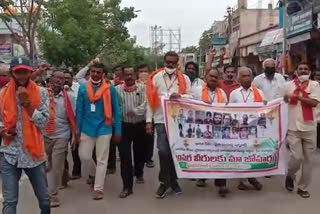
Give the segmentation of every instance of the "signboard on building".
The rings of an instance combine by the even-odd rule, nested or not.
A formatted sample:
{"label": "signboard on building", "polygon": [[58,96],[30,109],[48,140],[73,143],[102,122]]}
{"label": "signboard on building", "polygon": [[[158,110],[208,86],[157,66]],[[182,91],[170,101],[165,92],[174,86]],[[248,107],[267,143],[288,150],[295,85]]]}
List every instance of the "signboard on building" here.
{"label": "signboard on building", "polygon": [[292,15],[288,16],[288,24],[287,31],[288,37],[292,37],[312,30],[313,28],[313,23],[312,25],[313,17],[312,9],[308,9],[308,10],[301,11]]}
{"label": "signboard on building", "polygon": [[218,48],[224,47],[227,43],[227,38],[225,37],[215,37],[212,39],[212,43],[213,47]]}
{"label": "signboard on building", "polygon": [[12,44],[4,43],[6,44],[0,44],[0,55],[3,56],[9,56],[7,55],[11,56],[12,54]]}
{"label": "signboard on building", "polygon": [[313,0],[313,6],[314,10],[313,8],[314,12],[315,13],[319,13],[320,11],[320,0]]}

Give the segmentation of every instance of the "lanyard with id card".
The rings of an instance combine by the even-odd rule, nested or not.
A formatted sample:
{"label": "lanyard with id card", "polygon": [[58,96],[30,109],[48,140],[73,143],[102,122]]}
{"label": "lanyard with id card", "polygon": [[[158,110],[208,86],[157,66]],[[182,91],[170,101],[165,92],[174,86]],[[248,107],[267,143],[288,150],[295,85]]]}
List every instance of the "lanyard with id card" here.
{"label": "lanyard with id card", "polygon": [[92,113],[96,112],[96,105],[93,103],[91,103],[90,106],[90,110]]}

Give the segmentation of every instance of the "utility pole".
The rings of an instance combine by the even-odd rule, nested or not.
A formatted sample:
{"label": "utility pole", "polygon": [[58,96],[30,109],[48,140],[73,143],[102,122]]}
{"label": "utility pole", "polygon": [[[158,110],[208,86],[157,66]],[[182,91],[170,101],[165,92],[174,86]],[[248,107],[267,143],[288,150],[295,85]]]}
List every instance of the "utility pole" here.
{"label": "utility pole", "polygon": [[283,0],[283,6],[284,10],[283,15],[283,59],[285,63],[283,63],[282,73],[284,76],[286,72],[286,68],[287,60],[286,62],[287,45],[287,15],[286,7],[287,5],[287,0]]}

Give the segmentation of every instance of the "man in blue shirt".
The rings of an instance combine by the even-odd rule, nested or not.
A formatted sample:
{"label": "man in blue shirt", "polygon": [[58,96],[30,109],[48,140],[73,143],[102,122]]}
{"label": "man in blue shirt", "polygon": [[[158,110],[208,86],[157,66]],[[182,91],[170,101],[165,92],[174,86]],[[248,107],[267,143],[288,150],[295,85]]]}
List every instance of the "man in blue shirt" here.
{"label": "man in blue shirt", "polygon": [[[109,145],[114,128],[113,140],[117,143],[119,143],[121,139],[121,115],[115,87],[104,81],[104,78],[107,72],[105,66],[101,63],[96,63],[90,67],[90,78],[87,83],[80,86],[78,94],[76,109],[76,118],[78,129],[81,134],[79,150],[79,155],[84,169],[89,169],[89,175],[94,176],[95,174],[94,191],[93,200],[101,200],[103,197],[103,190],[109,153]],[[91,155],[95,146],[96,148],[96,153],[97,163],[96,167]]]}

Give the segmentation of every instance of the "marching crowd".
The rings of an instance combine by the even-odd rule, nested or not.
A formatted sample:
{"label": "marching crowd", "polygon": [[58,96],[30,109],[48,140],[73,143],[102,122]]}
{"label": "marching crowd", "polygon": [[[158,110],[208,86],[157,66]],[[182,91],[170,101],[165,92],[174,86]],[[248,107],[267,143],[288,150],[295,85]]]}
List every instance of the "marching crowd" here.
{"label": "marching crowd", "polygon": [[[216,103],[265,103],[281,97],[288,103],[289,113],[288,117],[289,123],[286,141],[290,156],[285,184],[287,191],[293,191],[296,183],[298,194],[305,199],[311,196],[308,190],[312,175],[312,156],[316,149],[317,139],[317,106],[320,101],[320,73],[315,72],[311,81],[311,67],[306,63],[299,63],[294,78],[286,79],[277,71],[275,59],[268,59],[263,62],[264,73],[255,77],[251,69],[246,67],[225,66],[222,74],[212,64],[216,51],[210,50],[204,79],[200,79],[198,64],[189,61],[185,66],[185,74],[180,70],[178,65],[179,57],[176,52],[168,52],[164,57],[164,67],[152,73],[147,65],[126,65],[115,68],[112,75],[105,66],[96,58],[74,76],[68,69],[57,69],[51,72],[45,72],[50,69],[45,63],[35,69],[25,57],[12,58],[10,65],[0,64],[0,130],[2,138],[2,145],[0,149],[0,162],[3,196],[3,214],[14,214],[18,203],[19,181],[23,170],[28,177],[38,200],[41,213],[45,214],[50,213],[51,207],[60,207],[59,190],[68,186],[68,181],[87,177],[87,183],[93,188],[93,200],[102,200],[104,195],[104,183],[107,174],[114,174],[116,169],[117,148],[119,152],[123,188],[119,197],[125,198],[133,194],[134,183],[144,184],[144,167],[154,168],[153,158],[154,142],[155,138],[160,162],[159,187],[156,192],[156,198],[164,198],[169,190],[176,194],[183,193],[179,185],[164,123],[164,116],[159,97],[167,95],[171,99],[195,99],[209,104]],[[257,190],[264,188],[257,178],[239,179],[239,190],[248,190],[250,184]],[[216,179],[215,184],[219,189],[219,195],[224,198],[229,192],[226,179]],[[71,151],[73,163],[70,176],[67,155]],[[196,184],[200,187],[206,186],[206,180],[200,179]],[[296,174],[301,168],[301,177],[296,181]]]}

